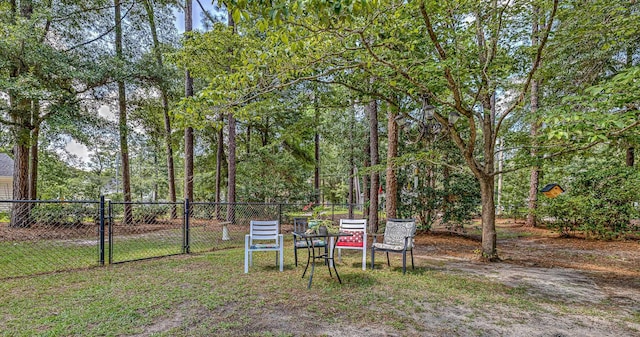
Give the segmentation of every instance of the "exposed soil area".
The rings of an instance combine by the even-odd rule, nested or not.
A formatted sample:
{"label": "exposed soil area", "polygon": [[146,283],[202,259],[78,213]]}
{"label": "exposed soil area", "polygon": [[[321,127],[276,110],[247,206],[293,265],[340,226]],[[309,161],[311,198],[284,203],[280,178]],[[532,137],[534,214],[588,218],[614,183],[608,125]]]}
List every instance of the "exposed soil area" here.
{"label": "exposed soil area", "polygon": [[[564,237],[557,233],[546,229],[532,228],[506,220],[501,220],[497,225],[499,234],[498,248],[501,261],[494,263],[480,262],[477,251],[480,247],[480,236],[463,233],[452,233],[437,229],[433,232],[419,235],[416,241],[417,258],[439,270],[464,275],[475,275],[513,287],[518,287],[535,296],[565,303],[570,311],[573,304],[605,310],[609,307],[615,307],[619,313],[625,313],[632,317],[640,317],[640,241],[635,240],[619,241],[600,241]],[[609,319],[592,319],[578,314],[566,320],[550,313],[536,315],[535,322],[531,322],[529,317],[511,317],[516,321],[505,325],[488,324],[483,327],[474,326],[491,335],[538,336],[640,336],[640,324],[613,322]],[[504,311],[505,319],[509,320],[510,313]],[[626,328],[619,327],[626,324]]]}

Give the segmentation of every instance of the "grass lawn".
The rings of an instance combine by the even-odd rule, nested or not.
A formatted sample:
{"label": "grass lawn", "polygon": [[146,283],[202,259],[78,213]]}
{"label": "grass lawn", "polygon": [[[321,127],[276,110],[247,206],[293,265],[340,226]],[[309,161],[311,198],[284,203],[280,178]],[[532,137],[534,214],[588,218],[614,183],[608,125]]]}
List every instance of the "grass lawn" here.
{"label": "grass lawn", "polygon": [[337,265],[344,284],[330,278],[326,268],[317,268],[312,288],[307,290],[307,278],[301,278],[304,264],[294,267],[291,243],[287,241],[284,273],[277,270],[274,253],[254,252],[254,265],[248,274],[243,274],[243,250],[237,248],[198,255],[176,256],[80,270],[4,280],[0,282],[0,336],[303,336],[442,336],[497,335],[514,336],[525,335],[537,336],[544,332],[584,335],[590,331],[597,335],[634,336],[640,327],[640,312],[634,313],[603,301],[598,303],[578,301],[572,302],[531,294],[526,287],[505,285],[490,278],[441,268],[441,264],[423,258],[416,258],[417,269],[402,276],[400,259],[393,259],[391,268],[383,264],[384,256],[377,257],[377,270],[361,270],[358,252],[352,251],[343,252],[343,262]]}

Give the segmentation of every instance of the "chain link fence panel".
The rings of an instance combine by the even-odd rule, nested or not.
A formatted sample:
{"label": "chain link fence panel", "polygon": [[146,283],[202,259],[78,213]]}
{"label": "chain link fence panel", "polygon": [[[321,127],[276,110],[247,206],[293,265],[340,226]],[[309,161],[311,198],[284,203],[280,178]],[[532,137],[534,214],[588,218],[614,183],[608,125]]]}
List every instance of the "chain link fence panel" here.
{"label": "chain link fence panel", "polygon": [[0,279],[73,269],[188,253],[199,253],[222,249],[243,247],[245,235],[249,233],[250,220],[280,220],[282,234],[289,235],[293,232],[293,217],[314,217],[332,220],[336,226],[341,218],[348,218],[352,209],[352,218],[363,218],[361,205],[333,205],[258,203],[224,203],[119,202],[102,200],[98,201],[0,201]]}
{"label": "chain link fence panel", "polygon": [[185,248],[184,203],[154,202],[109,202],[109,216],[110,222],[108,228],[109,263],[117,263],[186,253]]}
{"label": "chain link fence panel", "polygon": [[0,201],[0,278],[16,277],[100,265],[100,201]]}

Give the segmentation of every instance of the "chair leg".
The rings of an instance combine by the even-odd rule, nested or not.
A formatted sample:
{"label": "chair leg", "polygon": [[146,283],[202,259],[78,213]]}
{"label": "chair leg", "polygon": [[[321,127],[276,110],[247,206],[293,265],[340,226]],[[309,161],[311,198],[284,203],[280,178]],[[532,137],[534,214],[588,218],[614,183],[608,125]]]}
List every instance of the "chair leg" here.
{"label": "chair leg", "polygon": [[371,268],[373,271],[374,267],[375,253],[375,250],[373,246],[371,249]]}
{"label": "chair leg", "polygon": [[390,268],[390,263],[389,254],[387,251],[386,254],[388,265]]}
{"label": "chair leg", "polygon": [[413,252],[412,250],[410,251],[411,255],[411,259],[412,269],[415,269],[414,265],[414,261]]}
{"label": "chair leg", "polygon": [[366,270],[366,247],[363,247],[363,251],[362,264],[362,270]]}
{"label": "chair leg", "polygon": [[245,249],[244,268],[244,273],[248,273],[249,265],[250,254],[249,252],[250,242],[249,235],[246,235],[245,238]]}
{"label": "chair leg", "polygon": [[283,247],[281,244],[279,254],[279,269],[282,273],[283,269],[284,257],[283,251]]}
{"label": "chair leg", "polygon": [[297,247],[294,246],[294,250],[295,264],[296,268],[298,265],[297,249]]}
{"label": "chair leg", "polygon": [[406,250],[403,250],[403,274],[406,274]]}
{"label": "chair leg", "polygon": [[244,268],[244,273],[248,273],[249,265],[249,260],[248,262],[249,254],[248,249],[245,248]]}

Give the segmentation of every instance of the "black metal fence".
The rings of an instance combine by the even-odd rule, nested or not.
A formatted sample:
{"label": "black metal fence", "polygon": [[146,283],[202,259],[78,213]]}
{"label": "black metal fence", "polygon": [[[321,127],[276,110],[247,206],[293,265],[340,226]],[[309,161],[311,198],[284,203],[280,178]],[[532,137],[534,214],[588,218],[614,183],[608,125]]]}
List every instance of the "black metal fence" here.
{"label": "black metal fence", "polygon": [[[0,279],[95,266],[180,254],[197,253],[243,246],[244,235],[248,233],[250,220],[280,219],[282,233],[291,233],[293,218],[297,216],[314,216],[335,220],[349,217],[349,205],[325,205],[319,208],[310,204],[244,203],[168,202],[116,202],[102,199],[95,201],[72,201],[8,200],[0,201]],[[351,205],[352,218],[362,218],[362,207]]]}

